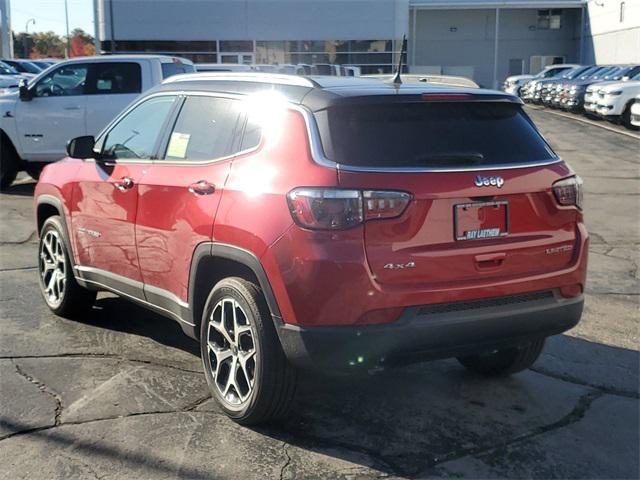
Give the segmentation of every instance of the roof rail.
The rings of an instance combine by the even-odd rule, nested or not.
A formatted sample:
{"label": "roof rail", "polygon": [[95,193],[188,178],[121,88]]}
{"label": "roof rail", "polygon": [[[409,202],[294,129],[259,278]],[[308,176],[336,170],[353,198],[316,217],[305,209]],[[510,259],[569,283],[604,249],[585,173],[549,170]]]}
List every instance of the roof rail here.
{"label": "roof rail", "polygon": [[265,73],[257,72],[198,72],[194,73],[182,74],[172,76],[163,81],[164,84],[188,81],[239,81],[272,84],[299,86],[313,88],[319,87],[319,84],[306,77],[293,75]]}

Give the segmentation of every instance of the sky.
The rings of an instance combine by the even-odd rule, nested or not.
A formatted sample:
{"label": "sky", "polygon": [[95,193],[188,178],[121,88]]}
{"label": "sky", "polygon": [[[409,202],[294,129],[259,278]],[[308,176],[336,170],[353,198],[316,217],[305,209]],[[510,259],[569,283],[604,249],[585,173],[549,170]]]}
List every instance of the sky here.
{"label": "sky", "polygon": [[[28,28],[29,32],[53,31],[60,35],[66,35],[64,0],[10,0],[12,30],[17,33],[25,31],[25,24],[31,18],[35,19],[35,25],[31,21]],[[69,17],[69,32],[78,26],[93,36],[94,35],[93,0],[67,0]]]}

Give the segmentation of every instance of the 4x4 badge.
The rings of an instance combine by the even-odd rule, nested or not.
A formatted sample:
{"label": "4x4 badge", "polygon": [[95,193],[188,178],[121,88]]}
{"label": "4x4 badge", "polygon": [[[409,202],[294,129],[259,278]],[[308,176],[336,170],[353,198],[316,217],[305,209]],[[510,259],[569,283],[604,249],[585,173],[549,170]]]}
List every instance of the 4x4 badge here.
{"label": "4x4 badge", "polygon": [[504,182],[503,178],[499,176],[483,177],[485,176],[476,176],[474,182],[477,187],[490,186],[496,186],[499,188],[503,187]]}
{"label": "4x4 badge", "polygon": [[398,270],[400,269],[415,268],[415,262],[411,261],[410,262],[403,264],[399,264],[391,263],[385,264],[383,268],[386,269]]}

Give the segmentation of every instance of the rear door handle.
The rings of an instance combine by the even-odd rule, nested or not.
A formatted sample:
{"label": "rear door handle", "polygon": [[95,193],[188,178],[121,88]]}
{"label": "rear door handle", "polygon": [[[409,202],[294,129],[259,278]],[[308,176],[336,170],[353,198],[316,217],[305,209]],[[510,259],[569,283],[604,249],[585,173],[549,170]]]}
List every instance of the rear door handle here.
{"label": "rear door handle", "polygon": [[211,194],[215,192],[215,185],[205,180],[200,180],[200,181],[190,184],[188,188],[189,192],[198,195],[207,195]]}
{"label": "rear door handle", "polygon": [[65,109],[63,110],[80,110],[81,107],[77,106],[67,106],[63,108]]}
{"label": "rear door handle", "polygon": [[121,180],[114,182],[114,186],[120,190],[121,191],[125,191],[132,188],[134,185],[134,181],[130,177],[126,177],[126,176],[121,178]]}

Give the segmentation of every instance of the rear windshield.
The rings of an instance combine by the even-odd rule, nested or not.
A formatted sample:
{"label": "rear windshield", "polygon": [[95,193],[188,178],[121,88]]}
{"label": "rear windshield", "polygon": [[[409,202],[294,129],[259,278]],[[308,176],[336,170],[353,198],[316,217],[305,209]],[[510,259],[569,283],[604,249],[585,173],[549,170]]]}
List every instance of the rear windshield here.
{"label": "rear windshield", "polygon": [[330,160],[340,164],[355,166],[437,168],[458,168],[518,164],[545,161],[557,158],[518,104],[490,102],[411,102],[336,106],[315,113],[325,155]]}
{"label": "rear windshield", "polygon": [[196,71],[195,67],[191,64],[188,64],[180,62],[162,62],[162,70],[163,78],[167,78],[174,75],[179,74],[188,73],[192,73]]}

